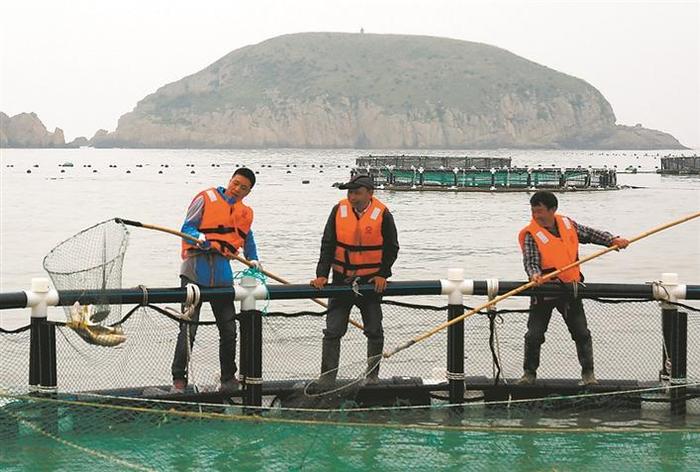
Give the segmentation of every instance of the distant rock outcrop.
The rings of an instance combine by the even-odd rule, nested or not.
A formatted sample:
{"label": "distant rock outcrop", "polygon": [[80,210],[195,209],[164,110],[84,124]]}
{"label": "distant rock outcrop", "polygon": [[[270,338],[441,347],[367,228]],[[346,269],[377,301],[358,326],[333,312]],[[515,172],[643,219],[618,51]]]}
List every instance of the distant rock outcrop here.
{"label": "distant rock outcrop", "polygon": [[81,136],[76,138],[72,141],[71,142],[66,144],[65,147],[70,148],[74,148],[87,147],[91,144],[90,143],[87,138]]}
{"label": "distant rock outcrop", "polygon": [[93,137],[91,145],[103,147],[344,147],[367,148],[595,148],[599,147],[678,148],[684,147],[670,135],[656,131],[616,126],[613,110],[602,94],[588,83],[540,65],[493,46],[450,39],[420,36],[328,33],[305,33],[278,37],[231,52],[202,71],[165,86],[141,100],[133,111],[122,116],[115,132]]}
{"label": "distant rock outcrop", "polygon": [[[633,127],[629,126],[618,125],[606,136],[601,136],[597,145],[597,149],[626,149],[633,150],[656,149],[686,149],[671,135],[661,131],[645,128],[638,124]],[[676,146],[671,145],[676,142]]]}
{"label": "distant rock outcrop", "polygon": [[[101,144],[108,140],[108,136],[109,134],[108,130],[103,129],[99,129],[89,141],[89,145],[97,147]],[[106,147],[105,145],[100,147]]]}
{"label": "distant rock outcrop", "polygon": [[9,148],[40,148],[65,147],[65,140],[63,132],[60,128],[55,128],[53,133],[49,132],[35,113],[21,113],[11,117],[0,111],[0,147]]}

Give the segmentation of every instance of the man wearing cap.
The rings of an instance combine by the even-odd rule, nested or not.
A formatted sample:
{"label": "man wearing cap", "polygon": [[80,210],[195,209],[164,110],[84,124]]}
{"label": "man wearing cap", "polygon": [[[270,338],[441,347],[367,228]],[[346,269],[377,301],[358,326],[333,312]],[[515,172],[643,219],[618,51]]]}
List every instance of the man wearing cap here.
{"label": "man wearing cap", "polygon": [[367,379],[368,383],[378,382],[379,362],[384,343],[382,323],[381,295],[391,274],[391,268],[397,257],[399,246],[394,218],[385,205],[373,196],[374,186],[370,176],[357,174],[347,183],[338,187],[347,191],[347,197],[334,206],[327,221],[321,243],[320,257],[316,269],[316,278],[309,283],[320,290],[328,281],[328,273],[332,269],[332,285],[351,285],[373,282],[376,294],[360,296],[356,295],[330,299],[323,339],[321,383],[333,383],[336,377],[340,354],[340,339],[346,334],[351,308],[356,305],[361,312],[367,342],[367,356],[368,360]]}

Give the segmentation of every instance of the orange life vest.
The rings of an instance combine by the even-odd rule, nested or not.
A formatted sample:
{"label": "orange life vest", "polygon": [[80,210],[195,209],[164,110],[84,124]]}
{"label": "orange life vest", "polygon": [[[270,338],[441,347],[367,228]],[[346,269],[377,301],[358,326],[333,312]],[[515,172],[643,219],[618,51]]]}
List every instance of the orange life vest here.
{"label": "orange life vest", "polygon": [[[203,214],[198,230],[205,234],[213,249],[219,252],[224,256],[230,258],[243,246],[253,221],[253,210],[240,201],[231,204],[224,200],[215,187],[201,192],[194,199],[202,196],[204,200]],[[199,249],[196,245],[183,239],[182,246],[182,259],[186,258],[188,250]]]}
{"label": "orange life vest", "polygon": [[[578,248],[579,242],[576,229],[569,218],[555,213],[555,219],[561,237],[555,236],[532,219],[528,226],[522,229],[519,234],[520,247],[524,250],[525,238],[526,233],[530,233],[538,248],[541,258],[541,266],[543,273],[551,272],[559,269],[578,260]],[[564,282],[582,281],[579,265],[561,273],[557,277]]]}
{"label": "orange life vest", "polygon": [[386,206],[373,196],[364,214],[358,219],[348,199],[344,199],[339,202],[335,218],[336,236],[337,241],[334,260],[332,267],[334,271],[342,273],[345,277],[362,276],[369,276],[378,273],[381,266],[383,251],[382,223]]}

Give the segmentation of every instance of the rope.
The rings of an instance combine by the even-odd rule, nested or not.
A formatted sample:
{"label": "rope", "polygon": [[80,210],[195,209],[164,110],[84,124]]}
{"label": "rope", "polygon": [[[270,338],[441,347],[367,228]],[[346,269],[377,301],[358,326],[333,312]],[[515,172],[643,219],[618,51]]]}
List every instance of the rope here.
{"label": "rope", "polygon": [[183,307],[182,315],[188,319],[192,321],[192,316],[194,312],[200,303],[200,290],[198,285],[191,283],[186,284],[187,297]]}
{"label": "rope", "polygon": [[494,385],[498,385],[501,372],[502,372],[500,361],[500,347],[498,344],[498,338],[496,326],[496,317],[503,323],[503,318],[498,314],[496,310],[494,310],[488,313],[489,323],[489,345],[492,357],[492,364],[494,372],[493,374],[494,380]]}
{"label": "rope", "polygon": [[455,380],[462,381],[466,379],[466,377],[465,373],[461,372],[453,372],[447,371],[446,374],[446,378],[449,380]]}
{"label": "rope", "polygon": [[0,333],[5,334],[18,334],[22,332],[26,331],[30,329],[30,325],[26,325],[12,330],[5,329],[0,327]]}
{"label": "rope", "polygon": [[[174,416],[199,419],[212,419],[261,423],[301,424],[316,425],[361,426],[400,429],[406,428],[431,430],[490,431],[536,432],[560,434],[564,431],[589,433],[593,431],[626,432],[700,432],[699,428],[657,428],[621,427],[609,428],[598,426],[594,428],[573,428],[564,430],[556,428],[538,427],[521,427],[501,426],[491,423],[483,427],[470,425],[464,426],[413,423],[409,425],[389,422],[376,423],[343,421],[333,422],[310,419],[303,420],[290,418],[266,417],[257,415],[208,412],[195,412],[177,408],[183,406],[207,406],[220,410],[222,404],[212,404],[153,399],[143,400],[143,403],[163,404],[168,410],[157,409],[153,407],[135,407],[118,403],[98,404],[89,401],[52,399],[13,394],[0,390],[0,396],[35,402],[39,401],[96,408]],[[600,393],[584,393],[567,396],[551,396],[529,399],[503,400],[474,404],[469,401],[438,406],[432,405],[401,405],[388,407],[354,408],[350,410],[344,408],[334,409],[293,408],[255,406],[256,410],[321,413],[325,415],[333,413],[396,411],[438,409],[447,409],[458,407],[508,406],[513,404],[536,403],[546,403],[556,400],[567,400],[589,398],[599,398],[607,396],[621,396],[633,394],[666,392],[676,388],[687,388],[689,384],[678,386],[668,386]],[[93,394],[81,394],[123,403],[124,397]],[[699,382],[691,386],[700,386]]]}
{"label": "rope", "polygon": [[142,290],[143,295],[143,299],[141,305],[143,306],[147,306],[148,304],[148,291],[146,286],[141,284],[136,287]]}

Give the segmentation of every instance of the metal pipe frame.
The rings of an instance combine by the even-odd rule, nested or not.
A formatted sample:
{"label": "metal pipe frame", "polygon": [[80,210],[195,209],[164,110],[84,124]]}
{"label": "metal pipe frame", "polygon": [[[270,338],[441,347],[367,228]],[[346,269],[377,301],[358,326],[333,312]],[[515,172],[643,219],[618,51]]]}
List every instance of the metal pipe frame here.
{"label": "metal pipe frame", "polygon": [[[19,292],[0,293],[0,310],[44,306],[69,306],[78,301],[84,304],[143,304],[145,299],[149,303],[165,303],[184,302],[187,297],[186,288],[147,288],[147,295],[139,288],[98,290],[80,290],[36,292],[31,290]],[[201,301],[235,299],[239,302],[252,296],[255,300],[272,299],[286,299],[333,298],[353,293],[350,286],[329,285],[321,289],[316,289],[306,284],[292,284],[249,287],[242,286],[213,288],[201,288]],[[700,300],[700,285],[670,284],[661,282],[652,284],[585,283],[578,286],[578,296],[582,298],[640,298],[663,301]],[[463,295],[489,295],[488,280],[426,280],[389,282],[383,296],[449,295],[454,292],[459,292]],[[526,297],[534,295],[555,296],[574,293],[571,285],[552,283],[523,291],[515,296]],[[502,295],[526,283],[517,281],[498,281],[498,295]],[[366,295],[374,293],[373,284],[359,285],[359,293]]]}

